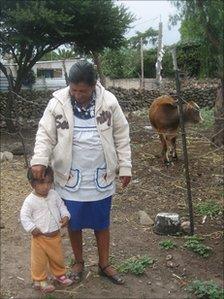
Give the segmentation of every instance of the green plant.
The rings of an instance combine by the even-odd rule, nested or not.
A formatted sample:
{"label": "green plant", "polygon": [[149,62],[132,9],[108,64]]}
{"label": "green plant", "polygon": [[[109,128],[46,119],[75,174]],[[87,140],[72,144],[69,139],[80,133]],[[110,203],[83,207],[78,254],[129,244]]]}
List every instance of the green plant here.
{"label": "green plant", "polygon": [[212,299],[224,299],[224,290],[218,286],[215,282],[211,281],[206,281],[194,280],[186,289],[187,291],[193,293],[197,298]]}
{"label": "green plant", "polygon": [[202,126],[207,129],[213,127],[214,123],[214,108],[210,109],[207,107],[205,107],[200,110],[201,111],[202,119],[203,117],[203,122],[201,123],[201,127]]}
{"label": "green plant", "polygon": [[117,268],[119,272],[127,273],[129,272],[136,275],[142,275],[145,271],[146,267],[153,265],[154,261],[154,260],[147,256],[139,256],[137,257],[132,257],[122,262]]}
{"label": "green plant", "polygon": [[161,241],[159,244],[161,248],[167,250],[175,248],[173,247],[177,247],[177,246],[172,240],[163,240],[165,241]]}
{"label": "green plant", "polygon": [[51,294],[49,294],[47,295],[42,299],[56,299],[56,297]]}
{"label": "green plant", "polygon": [[72,267],[74,265],[75,261],[76,260],[72,257],[68,257],[66,260],[66,264],[68,267]]}
{"label": "green plant", "polygon": [[200,215],[204,216],[208,216],[213,217],[217,215],[221,210],[221,208],[219,204],[213,201],[209,201],[205,202],[202,202],[198,203],[195,207],[196,212]]}
{"label": "green plant", "polygon": [[187,237],[187,241],[185,242],[184,247],[185,247],[196,253],[205,258],[206,257],[210,256],[212,252],[212,248],[201,243],[201,241],[204,239],[196,235],[194,236]]}

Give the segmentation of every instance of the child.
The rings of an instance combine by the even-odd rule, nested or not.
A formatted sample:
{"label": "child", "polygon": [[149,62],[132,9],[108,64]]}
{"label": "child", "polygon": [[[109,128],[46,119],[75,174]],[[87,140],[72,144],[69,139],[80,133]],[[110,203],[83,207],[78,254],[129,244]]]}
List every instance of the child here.
{"label": "child", "polygon": [[21,222],[25,230],[32,234],[31,247],[31,274],[33,281],[33,287],[46,293],[53,292],[56,288],[47,282],[47,266],[55,277],[53,278],[63,286],[69,286],[74,282],[68,278],[67,279],[62,251],[60,231],[60,228],[66,226],[70,218],[70,215],[62,200],[56,191],[51,189],[53,181],[53,171],[50,167],[46,167],[45,176],[42,180],[34,180],[31,169],[28,170],[28,179],[31,185],[34,190],[24,201],[20,214]]}

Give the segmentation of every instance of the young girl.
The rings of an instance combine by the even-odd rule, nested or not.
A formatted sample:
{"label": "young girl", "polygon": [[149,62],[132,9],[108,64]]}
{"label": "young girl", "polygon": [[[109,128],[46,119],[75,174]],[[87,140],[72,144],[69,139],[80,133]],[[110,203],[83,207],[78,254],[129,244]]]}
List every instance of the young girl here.
{"label": "young girl", "polygon": [[22,225],[26,231],[32,234],[31,247],[31,274],[33,282],[33,287],[42,291],[45,293],[53,292],[56,288],[47,281],[47,267],[54,276],[54,278],[60,285],[65,286],[71,285],[74,282],[68,278],[67,279],[65,266],[62,252],[62,248],[60,232],[60,228],[66,226],[70,218],[70,214],[64,204],[57,192],[51,189],[53,181],[53,170],[49,167],[46,168],[44,179],[38,180],[34,179],[30,168],[28,171],[28,178],[31,185],[34,190],[25,200],[22,207],[20,215]]}

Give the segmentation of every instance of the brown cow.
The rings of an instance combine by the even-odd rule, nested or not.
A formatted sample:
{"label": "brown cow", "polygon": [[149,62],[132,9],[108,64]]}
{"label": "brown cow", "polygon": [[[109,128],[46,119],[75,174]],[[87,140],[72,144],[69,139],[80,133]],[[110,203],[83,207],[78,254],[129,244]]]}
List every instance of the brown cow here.
{"label": "brown cow", "polygon": [[[170,155],[173,159],[177,159],[176,146],[176,141],[177,133],[179,126],[179,113],[177,103],[171,96],[161,96],[153,101],[149,109],[149,117],[151,124],[158,133],[162,144],[162,157],[165,164],[169,165],[171,161],[170,160]],[[200,109],[198,105],[195,102],[191,101],[183,104],[183,115],[185,123],[199,123],[202,119],[199,109]]]}

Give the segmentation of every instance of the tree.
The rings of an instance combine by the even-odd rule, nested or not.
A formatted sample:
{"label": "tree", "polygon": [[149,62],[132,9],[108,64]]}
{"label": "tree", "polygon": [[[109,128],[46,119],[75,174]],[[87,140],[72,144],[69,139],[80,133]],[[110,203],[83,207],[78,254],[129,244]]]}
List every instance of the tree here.
{"label": "tree", "polygon": [[[224,120],[224,102],[223,98],[224,92],[223,61],[223,21],[224,17],[223,0],[188,0],[183,1],[177,0],[179,1],[170,1],[178,8],[178,13],[172,18],[173,24],[178,20],[194,20],[195,25],[199,27],[201,31],[201,34],[210,49],[213,59],[215,63],[215,67],[217,76],[220,80],[220,82],[217,93],[217,97],[215,101],[215,106],[214,111],[215,119],[213,141],[218,147],[224,145]],[[193,31],[190,33],[193,34]]]}
{"label": "tree", "polygon": [[139,49],[140,47],[140,40],[142,37],[143,45],[148,46],[151,42],[152,46],[153,44],[154,46],[158,38],[158,30],[154,30],[154,29],[150,27],[150,28],[145,31],[146,32],[141,32],[137,31],[135,35],[128,40],[129,45],[133,48],[135,48]]}
{"label": "tree", "polygon": [[136,77],[137,73],[137,69],[140,62],[139,61],[139,54],[137,50],[135,49],[131,49],[127,47],[122,47],[116,50],[106,49],[101,56],[103,73],[113,79],[124,78],[131,78]]}
{"label": "tree", "polygon": [[[44,0],[40,1],[28,0],[17,0],[11,1],[5,0],[1,0],[1,17],[0,40],[2,44],[1,55],[10,54],[17,65],[17,77],[13,79],[8,69],[0,62],[0,68],[8,80],[10,89],[17,94],[20,91],[25,74],[30,71],[34,64],[46,54],[52,51],[63,44],[73,43],[80,52],[88,53],[92,53],[95,60],[98,64],[99,53],[106,47],[116,47],[120,45],[124,39],[123,35],[133,19],[123,6],[117,7],[112,0],[100,0],[96,1],[88,0],[62,0],[58,1],[56,6],[54,0]],[[9,96],[7,103],[7,114],[8,126],[13,131],[13,123],[9,121],[12,117],[13,96]]]}
{"label": "tree", "polygon": [[[99,0],[95,1],[87,0],[80,0],[77,2],[84,3],[88,6],[88,14],[86,15],[84,10],[79,10],[77,16],[79,20],[85,19],[89,21],[84,22],[82,29],[82,35],[75,39],[74,46],[75,52],[87,55],[91,55],[97,67],[100,78],[103,85],[105,84],[105,78],[102,71],[101,64],[101,55],[106,48],[113,49],[117,49],[123,45],[126,40],[124,36],[125,32],[129,28],[131,23],[135,20],[131,13],[127,12],[127,8],[121,5],[119,6],[115,5],[114,1],[110,0]],[[71,23],[71,31],[75,29],[75,24]]]}
{"label": "tree", "polygon": [[65,60],[72,59],[72,58],[76,58],[77,56],[73,50],[63,49],[58,49],[58,53],[56,53],[56,58],[62,60],[62,65],[64,72],[66,84],[68,85],[69,83],[67,72],[65,64]]}

